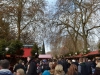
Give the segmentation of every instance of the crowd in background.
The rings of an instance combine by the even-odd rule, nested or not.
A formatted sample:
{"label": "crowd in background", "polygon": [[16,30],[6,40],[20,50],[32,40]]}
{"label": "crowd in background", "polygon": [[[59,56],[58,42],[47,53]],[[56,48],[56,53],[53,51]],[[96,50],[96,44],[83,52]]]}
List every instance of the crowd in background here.
{"label": "crowd in background", "polygon": [[98,58],[91,60],[87,58],[79,58],[79,60],[75,60],[75,59],[70,60],[62,58],[57,59],[59,60],[54,60],[48,59],[50,60],[45,59],[39,60],[40,59],[35,59],[31,57],[27,57],[27,63],[26,63],[22,60],[18,60],[20,61],[16,63],[13,67],[13,72],[12,72],[9,70],[10,66],[10,62],[8,60],[4,59],[5,60],[0,60],[0,75],[100,75],[100,58]]}

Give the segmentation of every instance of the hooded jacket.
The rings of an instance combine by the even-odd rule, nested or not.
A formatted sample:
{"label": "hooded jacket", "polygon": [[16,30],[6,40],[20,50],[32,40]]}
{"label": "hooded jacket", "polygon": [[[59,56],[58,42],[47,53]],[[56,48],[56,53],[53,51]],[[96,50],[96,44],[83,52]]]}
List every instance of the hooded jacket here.
{"label": "hooded jacket", "polygon": [[0,71],[0,75],[13,75],[11,71],[7,69],[1,69]]}

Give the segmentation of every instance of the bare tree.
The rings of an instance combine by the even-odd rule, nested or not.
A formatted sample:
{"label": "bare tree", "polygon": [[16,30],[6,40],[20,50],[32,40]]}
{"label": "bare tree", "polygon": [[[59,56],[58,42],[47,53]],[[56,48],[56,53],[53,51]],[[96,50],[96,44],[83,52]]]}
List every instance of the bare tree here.
{"label": "bare tree", "polygon": [[[82,39],[84,43],[84,47],[82,48],[87,50],[88,46],[89,48],[88,39],[90,34],[93,33],[94,29],[96,29],[100,27],[99,23],[98,25],[98,19],[99,21],[98,15],[97,18],[94,18],[94,15],[97,15],[99,10],[100,6],[100,1],[98,0],[93,1],[95,0],[87,0],[89,1],[83,0],[58,0],[58,10],[56,14],[58,17],[57,17],[58,19],[61,23],[58,24],[59,27],[59,25],[64,26],[64,27],[67,31],[69,35],[70,35],[72,40],[73,40],[73,45],[77,45],[77,39],[82,38]],[[95,22],[93,21],[94,19],[95,21]],[[78,46],[73,46],[76,47],[77,47]],[[78,48],[74,48],[76,49]]]}
{"label": "bare tree", "polygon": [[[43,12],[45,5],[45,1],[43,0],[12,0],[8,1],[10,0],[4,1],[6,0],[1,0],[2,11],[5,12],[2,10],[4,10],[7,12],[3,15],[6,17],[4,17],[6,21],[10,22],[11,26],[16,29],[14,30],[18,33],[16,33],[18,41],[19,40],[21,39],[21,34],[25,29],[27,27],[30,29],[28,30],[33,29],[28,27],[31,26],[35,23],[41,20],[41,17],[40,19],[39,15],[43,15],[45,13]],[[9,12],[6,11],[10,10],[9,11]]]}

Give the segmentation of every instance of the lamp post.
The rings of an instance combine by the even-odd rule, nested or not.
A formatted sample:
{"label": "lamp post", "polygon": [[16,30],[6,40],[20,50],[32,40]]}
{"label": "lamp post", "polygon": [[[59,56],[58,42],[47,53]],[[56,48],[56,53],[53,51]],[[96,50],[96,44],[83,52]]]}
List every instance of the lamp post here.
{"label": "lamp post", "polygon": [[[7,46],[5,49],[6,53],[9,49]],[[4,60],[5,58],[5,51],[3,54]]]}
{"label": "lamp post", "polygon": [[68,55],[71,56],[71,54]]}
{"label": "lamp post", "polygon": [[5,48],[6,52],[10,49],[8,47]]}
{"label": "lamp post", "polygon": [[75,52],[75,55],[77,55],[77,52]]}
{"label": "lamp post", "polygon": [[37,53],[34,54],[37,55]]}

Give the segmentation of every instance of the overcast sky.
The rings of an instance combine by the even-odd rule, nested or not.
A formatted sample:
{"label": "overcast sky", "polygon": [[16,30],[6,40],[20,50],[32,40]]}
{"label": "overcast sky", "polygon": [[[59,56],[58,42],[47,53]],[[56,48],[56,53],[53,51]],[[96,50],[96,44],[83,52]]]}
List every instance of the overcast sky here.
{"label": "overcast sky", "polygon": [[[52,10],[56,7],[54,6],[56,2],[56,0],[45,0],[48,1],[47,4],[48,2],[47,6],[47,10]],[[46,41],[45,43],[45,48],[46,52],[49,52],[50,50],[50,45],[46,44]]]}
{"label": "overcast sky", "polygon": [[46,0],[50,3],[47,5],[54,5],[56,1],[57,0]]}

